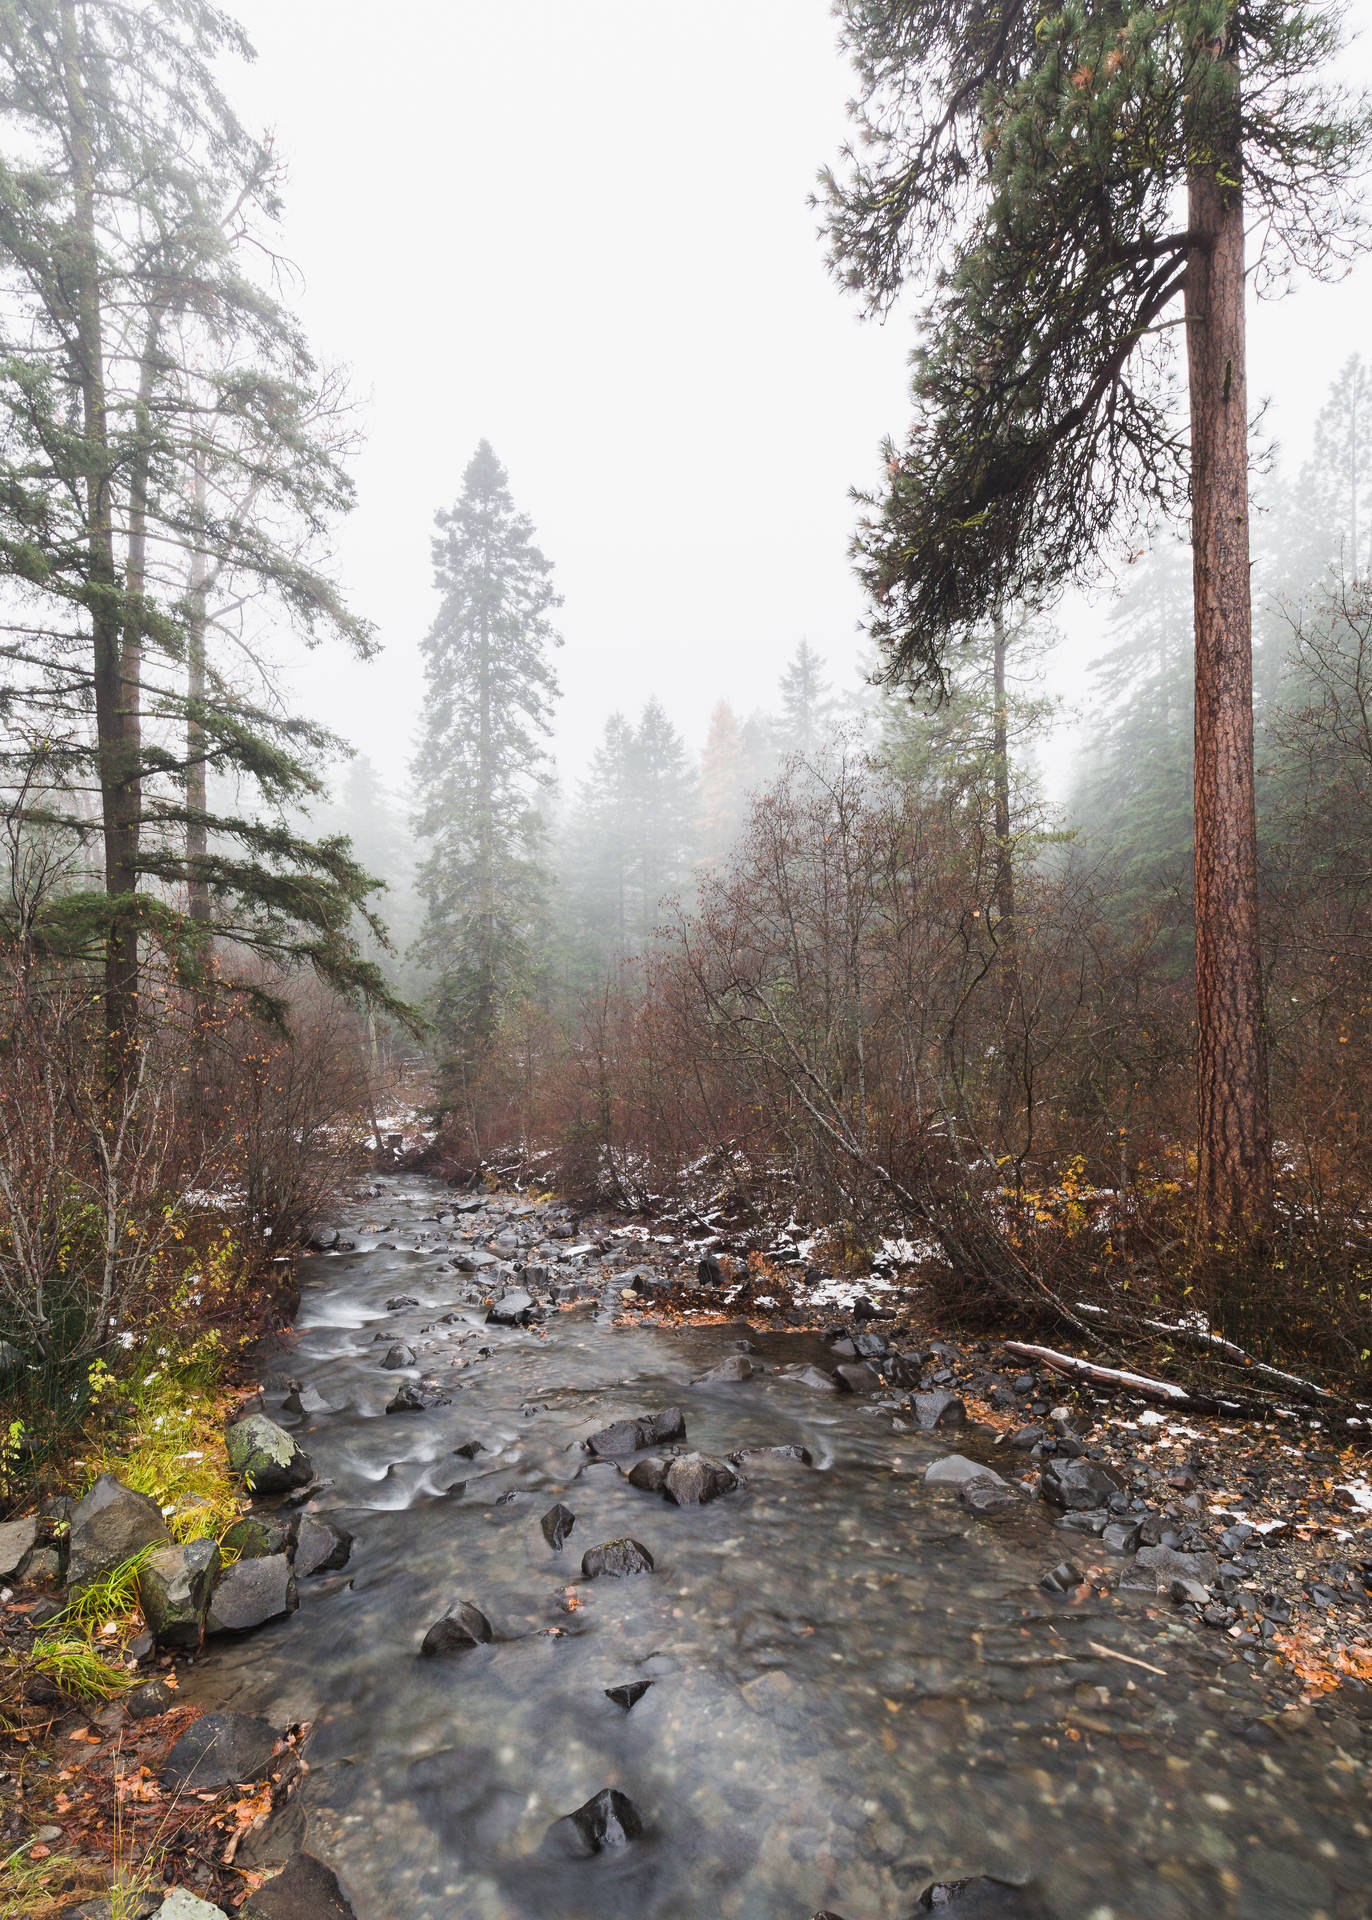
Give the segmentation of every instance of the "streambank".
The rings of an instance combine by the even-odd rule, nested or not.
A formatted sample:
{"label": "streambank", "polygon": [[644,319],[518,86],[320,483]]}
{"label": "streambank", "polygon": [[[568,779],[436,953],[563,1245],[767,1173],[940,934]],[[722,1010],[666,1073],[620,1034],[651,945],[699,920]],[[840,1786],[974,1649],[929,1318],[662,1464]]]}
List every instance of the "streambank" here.
{"label": "streambank", "polygon": [[[181,1677],[185,1702],[307,1729],[287,1839],[330,1863],[358,1915],[507,1920],[844,1915],[846,1920],[903,1920],[934,1885],[993,1880],[958,1897],[1007,1914],[1279,1917],[1366,1914],[1368,1727],[1352,1695],[1299,1700],[1279,1657],[1201,1619],[1227,1592],[1192,1488],[1169,1488],[1180,1523],[1127,1550],[1104,1540],[1140,1498],[1097,1439],[1044,1405],[1051,1455],[999,1446],[995,1415],[1033,1425],[1038,1379],[1000,1410],[970,1391],[992,1356],[926,1353],[901,1387],[878,1320],[849,1359],[811,1330],[732,1322],[656,1324],[637,1309],[652,1291],[651,1260],[608,1265],[555,1206],[498,1195],[474,1205],[417,1176],[395,1176],[340,1213],[337,1241],[306,1266],[296,1327],[262,1365],[262,1411],[288,1428],[322,1482],[308,1508],[353,1538],[346,1566],[298,1580],[299,1610],[241,1637],[217,1639]],[[1055,1507],[1024,1486],[1052,1468],[1075,1504]],[[1093,1463],[1122,1482],[1088,1484]]]}

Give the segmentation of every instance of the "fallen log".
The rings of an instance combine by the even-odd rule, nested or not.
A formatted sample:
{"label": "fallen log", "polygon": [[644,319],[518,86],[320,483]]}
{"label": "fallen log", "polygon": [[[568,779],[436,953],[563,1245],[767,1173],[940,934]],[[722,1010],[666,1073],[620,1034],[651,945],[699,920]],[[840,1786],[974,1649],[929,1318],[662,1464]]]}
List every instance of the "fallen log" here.
{"label": "fallen log", "polygon": [[1332,1393],[1307,1379],[1253,1358],[1235,1343],[1208,1331],[1181,1325],[1172,1325],[1158,1320],[1144,1319],[1141,1324],[1147,1328],[1200,1347],[1224,1358],[1228,1362],[1286,1389],[1301,1398],[1316,1403],[1333,1403],[1336,1397]]}
{"label": "fallen log", "polygon": [[1003,1344],[1007,1353],[1042,1364],[1057,1372],[1105,1387],[1128,1391],[1179,1410],[1210,1413],[1240,1411],[1244,1403],[1193,1392],[1175,1384],[1125,1370],[1103,1366],[1038,1345],[1008,1341]]}

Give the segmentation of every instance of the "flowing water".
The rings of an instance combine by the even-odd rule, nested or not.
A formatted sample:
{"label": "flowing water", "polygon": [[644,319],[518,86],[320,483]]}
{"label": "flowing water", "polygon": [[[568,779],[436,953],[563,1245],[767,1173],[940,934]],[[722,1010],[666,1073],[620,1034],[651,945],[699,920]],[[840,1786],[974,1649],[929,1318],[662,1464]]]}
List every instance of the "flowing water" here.
{"label": "flowing water", "polygon": [[[1159,1603],[1054,1599],[1036,1584],[1044,1569],[1080,1546],[1035,1502],[1005,1521],[976,1521],[921,1479],[928,1462],[951,1449],[944,1436],[899,1433],[868,1402],[817,1394],[767,1373],[739,1385],[694,1385],[749,1329],[625,1329],[594,1305],[551,1315],[544,1331],[482,1327],[432,1240],[440,1189],[408,1177],[352,1215],[358,1251],[313,1260],[283,1372],[318,1390],[329,1407],[295,1429],[329,1486],[315,1504],[357,1536],[346,1574],[303,1581],[297,1615],[215,1650],[195,1672],[198,1696],[286,1721],[309,1718],[308,1843],[338,1869],[363,1920],[795,1920],[827,1907],[848,1920],[904,1920],[929,1881],[989,1873],[1027,1886],[1025,1910],[1065,1920],[1351,1920],[1371,1913],[1372,1836],[1362,1729],[1343,1719],[1276,1738],[1252,1721],[1274,1704],[1228,1646]],[[710,1452],[796,1442],[814,1465],[777,1466],[703,1509],[678,1509],[589,1460],[579,1441],[612,1419],[671,1405],[685,1410],[690,1445]],[[546,1829],[606,1785],[627,1793],[647,1824],[639,1842],[581,1861],[548,1850]],[[381,1370],[378,1334],[411,1339],[452,1400],[421,1414],[383,1413],[404,1374]],[[495,1643],[442,1659],[418,1657],[424,1630],[458,1599],[473,1600],[495,1625]],[[649,1547],[656,1571],[641,1578],[581,1580],[583,1550],[626,1534]],[[765,1363],[812,1356],[806,1336],[751,1335]],[[559,1499],[577,1515],[567,1545],[553,1553],[537,1523]],[[653,1685],[627,1713],[604,1690],[639,1679]],[[367,1219],[399,1222],[385,1248],[359,1230]],[[388,1314],[384,1300],[401,1292],[422,1304]]]}

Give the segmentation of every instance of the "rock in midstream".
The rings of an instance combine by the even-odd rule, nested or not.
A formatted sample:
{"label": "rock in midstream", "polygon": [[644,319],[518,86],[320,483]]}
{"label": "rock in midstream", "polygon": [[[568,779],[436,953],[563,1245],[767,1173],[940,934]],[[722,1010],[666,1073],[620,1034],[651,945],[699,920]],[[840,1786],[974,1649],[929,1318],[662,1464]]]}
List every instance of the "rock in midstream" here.
{"label": "rock in midstream", "polygon": [[604,1788],[573,1812],[554,1822],[548,1831],[548,1841],[556,1850],[578,1857],[586,1857],[626,1845],[643,1834],[643,1823],[637,1809],[626,1795],[614,1788]]}
{"label": "rock in midstream", "polygon": [[421,1646],[421,1653],[427,1657],[471,1650],[479,1644],[492,1642],[493,1637],[491,1624],[482,1611],[469,1601],[460,1601],[428,1629]]}
{"label": "rock in midstream", "polygon": [[622,1537],[589,1549],[583,1556],[581,1567],[583,1576],[587,1578],[608,1577],[628,1577],[652,1572],[655,1563],[651,1554],[641,1543],[627,1537]]}

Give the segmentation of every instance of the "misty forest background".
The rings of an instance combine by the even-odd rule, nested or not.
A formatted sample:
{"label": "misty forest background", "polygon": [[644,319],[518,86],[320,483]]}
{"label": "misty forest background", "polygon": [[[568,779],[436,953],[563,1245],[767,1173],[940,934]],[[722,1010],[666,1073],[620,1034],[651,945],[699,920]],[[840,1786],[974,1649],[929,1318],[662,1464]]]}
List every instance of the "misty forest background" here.
{"label": "misty forest background", "polygon": [[[1185,493],[1147,485],[1142,515],[1095,528],[1094,663],[1067,703],[1054,688],[1060,579],[1007,569],[992,612],[952,616],[928,667],[911,674],[879,582],[863,673],[829,666],[842,635],[797,633],[768,708],[739,710],[723,685],[702,742],[657,698],[626,711],[605,688],[603,728],[581,776],[559,779],[549,745],[559,700],[557,573],[494,446],[461,449],[435,520],[420,726],[409,769],[379,766],[292,709],[282,649],[321,647],[368,659],[380,643],[336,585],[362,415],[342,371],[321,364],[292,311],[275,237],[284,185],[278,157],[221,92],[220,68],[244,50],[233,22],[192,0],[158,6],[27,0],[0,10],[0,304],[4,999],[0,1083],[0,1360],[9,1379],[65,1380],[181,1317],[239,1327],[355,1157],[417,1099],[430,1126],[422,1164],[453,1177],[521,1177],[590,1203],[729,1221],[764,1272],[795,1257],[777,1229],[804,1228],[824,1264],[859,1274],[892,1245],[948,1314],[1040,1324],[1115,1343],[1217,1330],[1255,1352],[1364,1380],[1372,1347],[1372,1021],[1372,369],[1356,356],[1332,373],[1306,460],[1293,469],[1254,433],[1253,643],[1261,950],[1277,1202],[1253,1246],[1220,1246],[1197,1232],[1193,604]],[[855,509],[860,567],[918,467],[888,448],[889,496]],[[1116,48],[1098,72],[1160,87],[1155,46],[1134,70]],[[1076,108],[1097,68],[1079,64],[1054,96]],[[1331,173],[1351,132],[1310,136]],[[1161,404],[1148,418],[1174,455],[1177,434]],[[915,386],[928,402],[941,373],[926,359]],[[955,298],[987,301],[968,269]]]}

